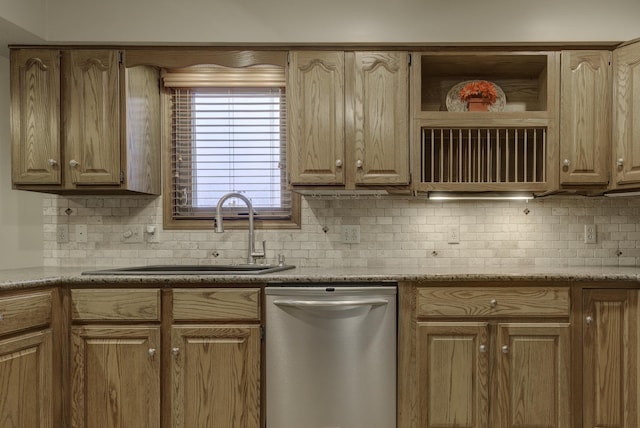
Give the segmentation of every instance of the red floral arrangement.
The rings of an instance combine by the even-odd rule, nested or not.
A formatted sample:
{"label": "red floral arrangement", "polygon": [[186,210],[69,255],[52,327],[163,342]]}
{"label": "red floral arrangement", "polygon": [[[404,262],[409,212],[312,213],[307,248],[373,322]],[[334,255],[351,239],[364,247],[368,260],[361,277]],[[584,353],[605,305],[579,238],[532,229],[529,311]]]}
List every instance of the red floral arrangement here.
{"label": "red floral arrangement", "polygon": [[497,99],[497,92],[496,88],[494,84],[488,81],[482,80],[478,80],[467,83],[460,91],[459,94],[461,100],[467,102],[469,98],[478,97],[487,98],[492,105]]}

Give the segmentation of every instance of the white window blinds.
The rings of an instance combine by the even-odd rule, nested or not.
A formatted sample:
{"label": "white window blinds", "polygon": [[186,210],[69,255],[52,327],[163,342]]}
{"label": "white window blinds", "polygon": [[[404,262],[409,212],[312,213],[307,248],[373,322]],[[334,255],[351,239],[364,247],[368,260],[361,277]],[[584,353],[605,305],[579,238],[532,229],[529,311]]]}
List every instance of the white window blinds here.
{"label": "white window blinds", "polygon": [[[207,66],[189,70],[164,73],[165,86],[170,87],[171,111],[171,151],[173,219],[213,218],[218,200],[226,193],[239,192],[251,199],[258,219],[283,219],[291,217],[291,194],[286,188],[286,108],[284,67],[260,66],[237,69]],[[244,218],[247,213],[245,205],[232,198],[225,207],[225,218]],[[233,203],[238,203],[238,210],[233,209]]]}

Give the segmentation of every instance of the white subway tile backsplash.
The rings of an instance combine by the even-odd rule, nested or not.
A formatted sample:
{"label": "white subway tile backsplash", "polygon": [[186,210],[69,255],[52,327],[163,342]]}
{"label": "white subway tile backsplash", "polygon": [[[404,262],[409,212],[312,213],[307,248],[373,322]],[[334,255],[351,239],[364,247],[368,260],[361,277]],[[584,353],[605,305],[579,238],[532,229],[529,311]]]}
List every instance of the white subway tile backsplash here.
{"label": "white subway tile backsplash", "polygon": [[[267,241],[267,262],[275,262],[278,254],[283,254],[288,262],[298,266],[321,267],[368,267],[387,266],[420,267],[459,266],[535,266],[539,267],[636,265],[640,260],[640,198],[620,198],[559,196],[536,199],[528,202],[514,201],[437,201],[397,196],[347,198],[303,198],[301,230],[257,230],[255,239]],[[229,230],[222,234],[204,231],[162,230],[162,198],[139,196],[80,196],[66,197],[51,195],[43,199],[44,229],[44,266],[121,266],[168,263],[199,264],[244,262],[246,257],[247,231]],[[340,225],[360,225],[360,244],[342,244]],[[584,244],[584,224],[596,224],[598,241],[594,244]],[[71,235],[68,243],[57,243],[56,236],[57,224],[69,224]],[[460,244],[449,244],[446,231],[449,226],[459,227]],[[73,232],[79,223],[87,226],[86,242],[77,242]],[[127,231],[141,232],[133,239],[124,237]],[[147,234],[147,226],[155,226],[155,234]]]}

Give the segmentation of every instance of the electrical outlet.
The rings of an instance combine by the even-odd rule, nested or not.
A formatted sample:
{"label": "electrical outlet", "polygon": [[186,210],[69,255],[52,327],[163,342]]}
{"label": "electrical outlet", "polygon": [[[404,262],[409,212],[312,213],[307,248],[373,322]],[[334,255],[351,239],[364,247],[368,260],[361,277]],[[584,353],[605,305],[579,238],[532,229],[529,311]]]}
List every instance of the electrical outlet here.
{"label": "electrical outlet", "polygon": [[597,240],[596,225],[594,224],[590,225],[585,225],[584,228],[584,242],[588,244],[593,244],[597,243]]}
{"label": "electrical outlet", "polygon": [[68,224],[58,224],[56,228],[56,242],[59,243],[68,243],[69,241],[69,228]]}
{"label": "electrical outlet", "polygon": [[341,230],[342,239],[342,243],[355,244],[360,243],[360,225],[342,225]]}
{"label": "electrical outlet", "polygon": [[87,225],[81,224],[77,224],[75,227],[75,235],[76,241],[80,243],[80,242],[84,243],[88,241],[87,234]]}
{"label": "electrical outlet", "polygon": [[447,231],[447,242],[450,244],[459,244],[460,239],[459,234],[460,236],[459,226],[455,225],[451,226],[448,226]]}

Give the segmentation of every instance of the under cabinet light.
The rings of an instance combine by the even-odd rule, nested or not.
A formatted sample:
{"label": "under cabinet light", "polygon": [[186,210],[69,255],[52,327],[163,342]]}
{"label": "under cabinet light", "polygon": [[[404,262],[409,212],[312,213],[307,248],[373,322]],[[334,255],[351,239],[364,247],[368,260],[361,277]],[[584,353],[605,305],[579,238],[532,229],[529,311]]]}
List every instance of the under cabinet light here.
{"label": "under cabinet light", "polygon": [[523,200],[527,201],[534,198],[533,193],[519,192],[445,192],[429,192],[428,199],[433,200]]}

